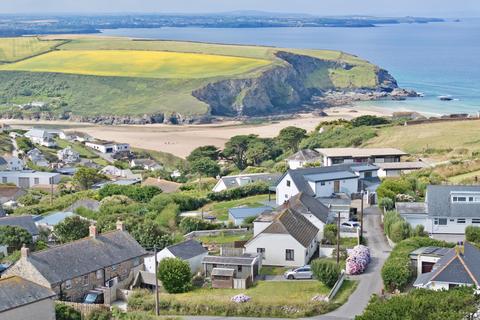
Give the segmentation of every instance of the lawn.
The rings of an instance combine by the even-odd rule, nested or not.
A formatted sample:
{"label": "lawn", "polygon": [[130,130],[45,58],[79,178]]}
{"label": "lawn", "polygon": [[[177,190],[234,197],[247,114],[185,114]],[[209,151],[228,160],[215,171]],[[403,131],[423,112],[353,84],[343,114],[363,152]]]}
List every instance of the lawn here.
{"label": "lawn", "polygon": [[45,40],[41,40],[35,37],[18,37],[16,38],[0,38],[0,62],[12,62],[20,60],[43,53],[50,51],[54,49],[65,41]]}
{"label": "lawn", "polygon": [[471,180],[473,180],[477,177],[480,178],[480,170],[462,174],[448,178],[449,181],[455,184],[460,184],[458,183],[466,182],[471,183]]}
{"label": "lawn", "polygon": [[261,270],[260,271],[260,275],[267,275],[274,276],[283,275],[286,271],[290,269],[290,268],[281,267],[267,266],[262,266]]}
{"label": "lawn", "polygon": [[[218,202],[208,204],[203,208],[205,212],[216,217],[220,220],[228,220],[228,210],[232,208],[241,206],[252,207],[260,207],[265,205],[261,202],[268,201],[268,195],[255,195],[257,196],[246,197],[246,198],[228,201]],[[272,195],[271,198],[273,200],[276,198]]]}
{"label": "lawn", "polygon": [[0,133],[0,155],[6,153],[11,153],[13,150],[13,146],[11,140],[11,138],[5,133]]}
{"label": "lawn", "polygon": [[137,148],[132,148],[132,151],[138,154],[142,158],[151,158],[164,166],[168,170],[173,170],[182,168],[186,164],[185,160],[174,155],[169,153],[159,151],[149,150]]}
{"label": "lawn", "polygon": [[221,244],[232,243],[236,241],[248,241],[253,235],[252,233],[248,232],[249,233],[237,234],[221,234],[217,236],[209,236],[199,237],[198,240],[204,244],[208,245],[211,244],[215,244],[219,245]]}
{"label": "lawn", "polygon": [[61,73],[87,75],[126,77],[139,77],[165,79],[194,79],[209,78],[239,75],[272,64],[269,60],[206,54],[152,51],[130,50],[86,50],[72,51],[63,50],[52,52],[26,60],[11,64],[0,66],[0,70]]}

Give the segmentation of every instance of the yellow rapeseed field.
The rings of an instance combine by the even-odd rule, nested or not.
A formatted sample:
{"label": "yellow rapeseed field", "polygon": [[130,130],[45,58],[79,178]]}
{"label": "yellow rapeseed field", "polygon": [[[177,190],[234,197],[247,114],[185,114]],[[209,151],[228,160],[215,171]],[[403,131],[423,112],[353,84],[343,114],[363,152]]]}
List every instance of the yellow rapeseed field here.
{"label": "yellow rapeseed field", "polygon": [[50,50],[56,46],[63,43],[63,41],[41,40],[37,38],[33,37],[18,37],[14,38],[0,38],[0,62],[9,62],[16,61],[22,59],[45,52]]}
{"label": "yellow rapeseed field", "polygon": [[51,72],[88,75],[133,77],[194,79],[237,75],[252,71],[271,64],[271,61],[260,59],[204,54],[151,51],[123,50],[95,50],[75,51],[55,51],[12,64],[0,66],[0,70],[7,70],[41,72]]}

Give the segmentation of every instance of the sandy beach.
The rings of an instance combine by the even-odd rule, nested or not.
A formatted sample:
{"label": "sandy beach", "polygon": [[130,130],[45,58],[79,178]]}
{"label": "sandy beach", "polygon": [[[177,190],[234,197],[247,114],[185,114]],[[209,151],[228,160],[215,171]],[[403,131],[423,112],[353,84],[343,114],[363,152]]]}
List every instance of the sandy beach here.
{"label": "sandy beach", "polygon": [[330,108],[326,110],[328,116],[322,117],[309,113],[303,113],[292,119],[268,122],[256,125],[243,124],[237,121],[227,121],[219,123],[202,125],[187,125],[179,126],[159,124],[141,125],[102,126],[85,123],[75,123],[64,121],[33,121],[11,120],[0,120],[0,123],[6,123],[19,128],[30,128],[34,126],[52,126],[69,131],[75,130],[85,132],[98,139],[129,143],[134,147],[159,151],[170,153],[183,158],[187,156],[194,148],[205,145],[213,145],[222,148],[227,140],[235,135],[254,134],[264,137],[276,137],[281,129],[290,126],[300,127],[311,132],[319,123],[339,119],[351,119],[364,115],[389,115],[389,111],[381,108],[363,106],[359,108],[345,107]]}

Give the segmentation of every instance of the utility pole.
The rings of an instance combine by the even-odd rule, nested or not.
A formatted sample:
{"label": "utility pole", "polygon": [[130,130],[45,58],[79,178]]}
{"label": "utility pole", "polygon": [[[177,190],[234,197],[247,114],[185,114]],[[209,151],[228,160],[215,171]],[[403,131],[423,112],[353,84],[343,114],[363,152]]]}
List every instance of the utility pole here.
{"label": "utility pole", "polygon": [[363,234],[364,216],[364,192],[362,188],[361,195],[361,213],[360,230],[359,241],[361,245],[363,238]]}
{"label": "utility pole", "polygon": [[340,212],[338,212],[337,215],[337,243],[336,252],[337,250],[336,258],[337,266],[339,265],[340,259]]}
{"label": "utility pole", "polygon": [[159,316],[159,297],[158,278],[158,270],[157,251],[157,247],[158,246],[154,245],[154,251],[155,277],[155,289],[156,293],[155,302],[155,311],[157,316]]}

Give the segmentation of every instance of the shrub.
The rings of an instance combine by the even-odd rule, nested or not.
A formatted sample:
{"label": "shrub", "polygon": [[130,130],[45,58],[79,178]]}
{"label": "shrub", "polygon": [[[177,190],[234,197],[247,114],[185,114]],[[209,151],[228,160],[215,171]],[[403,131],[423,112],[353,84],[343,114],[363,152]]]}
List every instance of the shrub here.
{"label": "shrub", "polygon": [[377,194],[380,199],[387,198],[391,199],[393,203],[395,201],[397,194],[405,194],[412,190],[411,186],[408,182],[401,178],[389,178],[382,181],[381,185],[377,189]]}
{"label": "shrub", "polygon": [[162,282],[163,286],[168,293],[180,293],[189,291],[192,287],[192,276],[190,268],[188,262],[182,260],[177,258],[166,258],[161,261],[158,268],[158,277]]}
{"label": "shrub", "polygon": [[379,207],[382,208],[383,208],[388,211],[389,210],[393,210],[395,208],[395,204],[393,200],[390,198],[381,198],[379,201]]}
{"label": "shrub", "polygon": [[32,237],[30,233],[26,230],[20,227],[16,226],[0,226],[0,244],[7,245],[10,250],[19,250],[24,244],[28,246],[32,245]]}
{"label": "shrub", "polygon": [[142,202],[148,202],[155,196],[162,192],[158,187],[152,186],[140,186],[136,185],[130,186],[123,186],[119,185],[109,184],[100,189],[99,194],[102,199],[109,196],[118,195],[122,195],[126,196],[135,201]]}
{"label": "shrub", "polygon": [[170,194],[160,194],[151,199],[149,205],[152,210],[160,211],[164,209],[168,204],[173,203],[178,204],[180,212],[195,210],[204,206],[208,201],[206,198],[201,197],[197,197],[183,193],[174,193]]}
{"label": "shrub", "polygon": [[392,241],[396,243],[408,238],[413,234],[410,224],[403,219],[398,212],[394,211],[387,211],[384,215],[384,232]]}
{"label": "shrub", "polygon": [[65,220],[57,224],[54,228],[54,233],[62,243],[65,243],[77,240],[85,237],[89,235],[89,230],[90,222],[78,216],[72,216],[65,219]]}
{"label": "shrub", "polygon": [[243,198],[245,197],[262,194],[265,194],[269,192],[269,185],[264,182],[256,182],[240,187],[229,189],[219,192],[212,192],[207,195],[207,198],[212,201],[225,201]]}
{"label": "shrub", "polygon": [[324,228],[323,232],[324,238],[328,244],[336,244],[337,242],[337,236],[338,230],[337,225],[333,224],[327,224],[323,226],[325,227]]}
{"label": "shrub", "polygon": [[88,320],[108,320],[112,319],[112,313],[108,310],[107,310],[100,309],[90,312],[86,318]]}
{"label": "shrub", "polygon": [[476,243],[480,243],[480,227],[474,226],[468,226],[465,231],[466,236],[466,240],[470,242]]}
{"label": "shrub", "polygon": [[211,223],[207,221],[198,218],[192,217],[186,217],[181,220],[181,221],[179,225],[182,230],[186,233],[193,232],[191,231],[208,230],[212,230],[220,228],[223,225]]}
{"label": "shrub", "polygon": [[175,229],[177,225],[179,213],[180,213],[179,207],[176,203],[172,203],[168,205],[167,205],[160,213],[156,220],[161,226],[172,229]]}
{"label": "shrub", "polygon": [[64,304],[58,303],[56,304],[55,305],[55,310],[56,320],[81,320],[81,314],[72,307],[66,305]]}
{"label": "shrub", "polygon": [[315,278],[323,283],[328,287],[332,288],[337,281],[341,273],[340,266],[334,262],[329,260],[317,259],[312,261],[311,266],[312,271]]}

